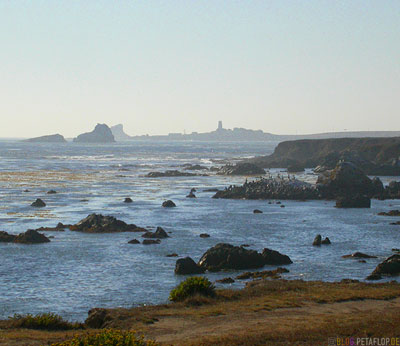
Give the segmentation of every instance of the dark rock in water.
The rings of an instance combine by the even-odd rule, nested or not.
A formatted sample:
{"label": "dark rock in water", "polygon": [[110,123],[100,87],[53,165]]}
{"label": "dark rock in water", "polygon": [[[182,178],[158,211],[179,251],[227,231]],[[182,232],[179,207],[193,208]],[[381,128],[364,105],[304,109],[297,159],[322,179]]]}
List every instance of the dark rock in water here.
{"label": "dark rock in water", "polygon": [[184,170],[208,170],[208,167],[197,164],[195,165],[188,164],[187,166],[186,164]]}
{"label": "dark rock in water", "polygon": [[171,200],[166,200],[168,201],[164,201],[162,204],[162,208],[163,207],[167,208],[176,207],[176,204]]}
{"label": "dark rock in water", "polygon": [[53,135],[47,135],[39,137],[37,137],[26,140],[26,142],[49,143],[65,143],[67,142],[63,136],[59,134],[55,134]]}
{"label": "dark rock in water", "polygon": [[70,227],[72,225],[64,225],[64,224],[60,222],[54,227],[41,227],[35,230],[38,231],[64,231],[65,229]]}
{"label": "dark rock in water", "polygon": [[358,260],[359,263],[366,263],[366,260]]}
{"label": "dark rock in water", "polygon": [[147,239],[143,240],[142,244],[145,245],[160,244],[161,240],[160,242],[160,239]]}
{"label": "dark rock in water", "polygon": [[336,203],[336,207],[339,208],[370,208],[371,206],[371,201],[369,197],[360,195],[347,195],[345,196],[341,196],[337,198]]}
{"label": "dark rock in water", "polygon": [[4,231],[0,231],[0,242],[13,242],[15,240],[16,236],[14,235],[8,234],[8,233]]}
{"label": "dark rock in water", "polygon": [[264,248],[261,254],[264,260],[264,264],[267,265],[284,265],[293,263],[289,256],[282,254],[277,251],[266,248]]}
{"label": "dark rock in water", "polygon": [[375,177],[372,179],[372,183],[374,191],[374,197],[379,197],[383,196],[384,192],[385,191],[384,186],[382,182],[379,177]]}
{"label": "dark rock in water", "polygon": [[35,199],[37,200],[30,205],[33,207],[45,207],[46,205],[44,201],[39,198],[37,199]]}
{"label": "dark rock in water", "polygon": [[92,132],[84,133],[73,139],[74,142],[83,143],[110,143],[115,142],[115,139],[110,128],[105,124],[97,124],[95,128]]}
{"label": "dark rock in water", "polygon": [[246,272],[237,276],[236,278],[240,280],[244,280],[252,278],[254,279],[259,278],[273,278],[277,279],[280,278],[280,274],[289,272],[290,271],[285,268],[283,268],[279,267],[278,269],[272,270],[253,272]]}
{"label": "dark rock in water", "polygon": [[217,192],[220,190],[216,188],[210,188],[208,189],[204,189],[203,192]]}
{"label": "dark rock in water", "polygon": [[394,254],[385,260],[377,266],[370,276],[367,277],[367,280],[378,280],[382,278],[382,275],[392,276],[399,275],[400,273],[400,254]]}
{"label": "dark rock in water", "polygon": [[28,193],[26,192],[30,192],[30,190],[29,189],[26,189],[22,192]]}
{"label": "dark rock in water", "polygon": [[367,255],[367,254],[359,252],[355,252],[355,253],[349,255],[345,255],[341,257],[343,258],[378,258],[375,256]]}
{"label": "dark rock in water", "polygon": [[205,269],[196,264],[190,257],[184,257],[186,258],[179,259],[176,261],[175,270],[175,274],[182,275],[201,274],[205,272]]}
{"label": "dark rock in water", "polygon": [[281,204],[283,205],[280,205],[281,208],[285,208],[285,205]]}
{"label": "dark rock in water", "polygon": [[58,193],[54,190],[50,190],[46,193],[49,194],[55,194]]}
{"label": "dark rock in water", "polygon": [[334,198],[340,196],[352,196],[359,195],[371,197],[375,195],[375,188],[371,180],[364,172],[351,162],[340,162],[332,171],[328,171],[318,177],[317,184],[327,197]]}
{"label": "dark rock in water", "polygon": [[156,231],[154,232],[150,232],[150,231],[143,234],[142,237],[147,238],[152,238],[161,239],[170,237],[168,235],[162,227],[157,227]]}
{"label": "dark rock in water", "polygon": [[387,187],[385,189],[385,195],[387,198],[398,199],[400,198],[400,182],[395,181],[391,181]]}
{"label": "dark rock in water", "polygon": [[28,244],[32,244],[45,243],[50,242],[50,241],[45,235],[40,233],[35,230],[28,230],[24,233],[19,234],[14,240],[14,243]]}
{"label": "dark rock in water", "polygon": [[392,210],[388,212],[382,212],[378,213],[378,215],[387,216],[400,216],[400,210]]}
{"label": "dark rock in water", "polygon": [[279,201],[277,201],[276,204],[279,205],[282,203]]}
{"label": "dark rock in water", "polygon": [[250,245],[248,244],[243,244],[239,246],[243,247],[250,247]]}
{"label": "dark rock in water", "polygon": [[186,197],[189,198],[196,198],[195,194],[191,191],[190,192]]}
{"label": "dark rock in water", "polygon": [[313,244],[311,245],[316,246],[320,246],[322,242],[322,238],[320,234],[318,234],[314,239]]}
{"label": "dark rock in water", "polygon": [[398,221],[396,222],[390,223],[390,225],[400,225],[400,221]]}
{"label": "dark rock in water", "polygon": [[69,227],[71,231],[77,231],[89,233],[104,233],[127,232],[142,232],[146,230],[137,226],[133,224],[127,224],[123,221],[119,220],[112,216],[104,216],[100,214],[91,214],[85,218],[80,221],[76,224]]}
{"label": "dark rock in water", "polygon": [[392,248],[392,251],[395,252],[400,252],[400,249],[396,248]]}
{"label": "dark rock in water", "polygon": [[88,327],[98,329],[103,328],[106,322],[111,320],[112,319],[108,314],[108,313],[107,309],[99,308],[95,308],[88,311],[88,317],[85,321],[85,323]]}
{"label": "dark rock in water", "polygon": [[128,197],[124,199],[124,203],[131,203],[134,201],[130,198]]}
{"label": "dark rock in water", "polygon": [[140,241],[136,239],[133,239],[129,241],[128,244],[140,244]]}
{"label": "dark rock in water", "polygon": [[331,243],[330,239],[327,237],[325,239],[321,241],[321,244],[324,245],[330,245]]}
{"label": "dark rock in water", "polygon": [[210,236],[210,235],[206,233],[204,233],[200,234],[200,237],[203,238],[209,238]]}
{"label": "dark rock in water", "polygon": [[198,176],[198,174],[191,173],[178,171],[179,170],[168,170],[164,172],[151,172],[146,175],[146,177],[152,178],[167,177],[189,177]]}
{"label": "dark rock in water", "polygon": [[361,282],[359,280],[351,279],[343,279],[339,282],[344,283],[357,283]]}
{"label": "dark rock in water", "polygon": [[294,163],[296,164],[292,164],[287,167],[287,171],[290,173],[293,173],[304,172],[305,168],[304,165],[303,165],[299,163]]}
{"label": "dark rock in water", "polygon": [[210,271],[218,271],[228,269],[250,269],[263,267],[265,263],[265,259],[261,254],[254,250],[248,250],[244,248],[223,243],[219,243],[205,252],[199,261],[198,265]]}
{"label": "dark rock in water", "polygon": [[218,283],[227,284],[234,283],[235,281],[235,280],[229,277],[225,278],[221,279],[215,281]]}
{"label": "dark rock in water", "polygon": [[172,254],[167,254],[166,257],[178,257],[178,254],[174,253],[170,253]]}
{"label": "dark rock in water", "polygon": [[259,214],[264,213],[262,211],[258,209],[254,209],[253,212],[255,214]]}
{"label": "dark rock in water", "polygon": [[264,175],[266,171],[262,168],[254,164],[250,163],[238,163],[240,164],[232,165],[228,165],[221,167],[217,173],[219,175]]}

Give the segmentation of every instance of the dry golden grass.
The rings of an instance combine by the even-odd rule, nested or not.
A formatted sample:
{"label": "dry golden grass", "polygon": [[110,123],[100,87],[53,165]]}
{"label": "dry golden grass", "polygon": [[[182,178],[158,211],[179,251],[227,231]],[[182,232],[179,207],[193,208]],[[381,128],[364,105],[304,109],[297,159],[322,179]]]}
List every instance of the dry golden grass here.
{"label": "dry golden grass", "polygon": [[[400,283],[391,283],[371,284],[355,282],[332,283],[276,280],[260,280],[249,283],[244,290],[218,290],[215,298],[194,297],[183,302],[129,309],[107,309],[108,320],[103,327],[121,329],[136,330],[166,345],[202,345],[206,346],[217,345],[313,345],[328,344],[328,337],[345,336],[400,336]],[[74,332],[47,332],[7,329],[7,323],[3,321],[0,325],[0,345],[15,346],[30,345],[35,346],[58,342],[70,338]]]}

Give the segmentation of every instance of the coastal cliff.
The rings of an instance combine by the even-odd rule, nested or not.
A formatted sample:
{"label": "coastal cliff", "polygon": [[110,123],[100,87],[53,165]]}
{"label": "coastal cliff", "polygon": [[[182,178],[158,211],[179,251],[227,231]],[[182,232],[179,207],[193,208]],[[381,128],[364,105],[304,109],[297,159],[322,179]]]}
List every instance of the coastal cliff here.
{"label": "coastal cliff", "polygon": [[304,140],[287,141],[279,143],[272,154],[268,156],[257,157],[249,160],[251,162],[263,168],[286,168],[292,165],[297,165],[307,168],[312,168],[318,166],[322,166],[327,169],[333,169],[339,160],[349,161],[354,163],[368,174],[373,175],[400,175],[400,137],[391,137],[389,138],[336,138],[326,139]]}
{"label": "coastal cliff", "polygon": [[84,133],[73,139],[74,142],[83,143],[110,143],[115,142],[115,139],[110,128],[105,124],[97,124],[95,128],[92,132]]}

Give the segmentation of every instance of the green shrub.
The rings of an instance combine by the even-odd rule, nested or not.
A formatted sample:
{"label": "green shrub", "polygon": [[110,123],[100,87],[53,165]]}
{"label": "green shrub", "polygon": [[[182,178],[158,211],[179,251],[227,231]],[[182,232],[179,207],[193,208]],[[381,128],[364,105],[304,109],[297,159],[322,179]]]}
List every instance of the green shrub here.
{"label": "green shrub", "polygon": [[139,336],[134,332],[130,331],[110,330],[103,330],[96,334],[89,334],[85,335],[77,336],[70,340],[60,343],[52,344],[52,346],[155,346],[159,345],[152,341],[145,341],[143,336]]}
{"label": "green shrub", "polygon": [[11,322],[11,326],[15,328],[22,328],[44,330],[64,330],[81,329],[83,328],[82,324],[78,323],[72,323],[64,320],[61,316],[51,313],[42,313],[44,314],[30,315],[32,314],[22,315],[17,314],[10,318]]}
{"label": "green shrub", "polygon": [[215,288],[213,284],[205,277],[190,277],[180,283],[177,287],[173,289],[170,293],[169,299],[174,302],[178,301],[182,301],[188,298],[196,295],[209,296],[215,296]]}

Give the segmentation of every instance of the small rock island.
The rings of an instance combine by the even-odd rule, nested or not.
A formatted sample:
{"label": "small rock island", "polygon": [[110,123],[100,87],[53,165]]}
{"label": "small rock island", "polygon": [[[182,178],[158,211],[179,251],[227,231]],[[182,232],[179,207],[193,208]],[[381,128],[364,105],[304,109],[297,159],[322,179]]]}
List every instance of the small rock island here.
{"label": "small rock island", "polygon": [[67,142],[63,136],[59,134],[54,134],[52,135],[48,135],[32,138],[25,140],[26,142],[41,143],[65,143]]}
{"label": "small rock island", "polygon": [[105,124],[97,124],[94,130],[91,132],[81,134],[72,140],[75,142],[78,143],[111,143],[115,142],[115,139],[110,128]]}

